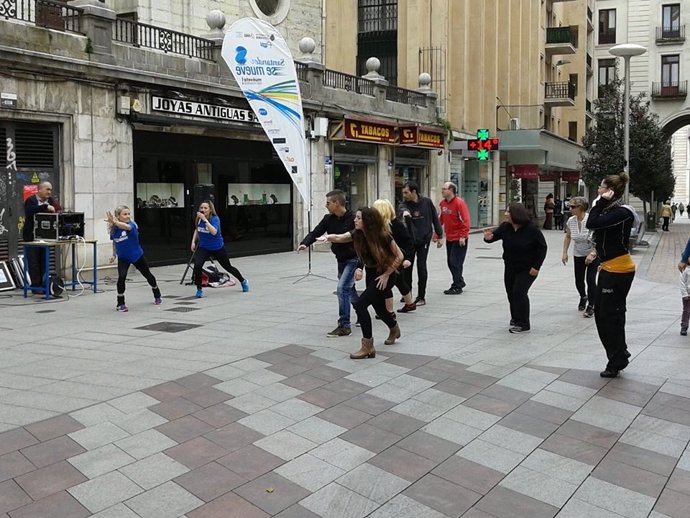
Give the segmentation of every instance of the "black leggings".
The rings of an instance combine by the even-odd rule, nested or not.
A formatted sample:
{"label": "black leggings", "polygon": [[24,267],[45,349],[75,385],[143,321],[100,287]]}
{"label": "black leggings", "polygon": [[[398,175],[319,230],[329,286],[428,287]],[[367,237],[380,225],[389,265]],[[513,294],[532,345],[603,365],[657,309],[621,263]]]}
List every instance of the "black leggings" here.
{"label": "black leggings", "polygon": [[209,250],[199,247],[198,247],[194,256],[194,281],[195,279],[197,289],[202,289],[201,276],[202,268],[205,262],[212,258],[216,259],[223,269],[235,277],[241,282],[245,280],[244,278],[238,269],[231,265],[225,249],[221,248],[217,250]]}
{"label": "black leggings", "polygon": [[374,270],[367,269],[367,286],[364,292],[359,296],[359,300],[353,305],[357,315],[361,328],[363,338],[372,338],[372,321],[368,309],[370,305],[374,307],[376,313],[389,328],[393,328],[397,323],[395,318],[386,309],[385,301],[387,296],[392,296],[391,288],[396,284],[396,278],[398,274],[394,272],[389,278],[386,287],[381,291],[376,285],[376,277],[379,275]]}
{"label": "black leggings", "polygon": [[[598,269],[600,262],[597,258],[588,265],[585,264],[585,256],[580,257],[576,256],[573,259],[575,281],[576,287],[581,298],[588,298],[588,305],[593,307],[596,296],[596,278]],[[586,290],[585,287],[585,279],[586,281]]]}
{"label": "black leggings", "polygon": [[151,272],[144,255],[142,255],[136,262],[132,263],[128,261],[118,258],[118,272],[117,289],[118,301],[120,304],[124,304],[124,298],[126,279],[130,265],[134,265],[137,270],[142,274],[152,288],[155,298],[160,298],[160,291],[157,285],[156,279]]}

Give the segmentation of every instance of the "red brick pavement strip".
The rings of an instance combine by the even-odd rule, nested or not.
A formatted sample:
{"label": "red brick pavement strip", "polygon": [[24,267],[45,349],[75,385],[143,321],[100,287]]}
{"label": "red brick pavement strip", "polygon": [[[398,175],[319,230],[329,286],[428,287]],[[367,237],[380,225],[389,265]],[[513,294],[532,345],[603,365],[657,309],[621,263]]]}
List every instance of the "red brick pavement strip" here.
{"label": "red brick pavement strip", "polygon": [[638,266],[642,266],[639,270],[640,276],[650,281],[668,284],[677,285],[678,281],[678,274],[677,265],[690,235],[690,219],[678,217],[671,225],[668,232],[657,230],[656,235],[647,233],[643,239],[656,244],[655,248],[652,252],[651,260],[644,260],[639,262]]}
{"label": "red brick pavement strip", "polygon": [[[389,410],[389,403],[360,392],[357,384],[341,378],[349,373],[338,370],[339,378],[330,381],[331,392],[345,401],[334,406],[330,400],[320,401],[324,410],[315,416],[325,420],[346,416],[345,408],[359,415],[340,420],[347,429],[337,440],[350,442],[377,454],[366,462],[411,484],[402,494],[438,511],[454,516],[473,508],[475,515],[518,516],[553,516],[559,508],[500,485],[506,474],[453,454],[463,446],[420,430],[423,423]],[[539,441],[538,453],[543,457],[554,453],[598,467],[592,472],[593,484],[607,483],[656,499],[656,509],[671,517],[688,516],[690,472],[675,467],[679,459],[619,441],[621,435],[571,418],[571,412],[529,400],[530,394],[494,384],[497,379],[467,371],[465,365],[433,358],[425,367],[445,374],[435,381],[435,389],[452,395],[457,388],[453,383],[473,384],[472,397],[459,406],[482,409],[504,417],[498,424],[503,434],[524,433]],[[235,418],[208,419],[212,424],[186,414],[157,429],[182,443],[164,452],[192,470],[176,478],[174,483],[198,496],[205,504],[187,513],[190,518],[293,516],[315,516],[297,503],[314,504],[309,491],[273,471],[285,461],[251,444],[263,435],[234,422]],[[90,515],[83,505],[66,491],[87,479],[65,460],[81,451],[66,434],[84,427],[67,416],[61,416],[0,434],[0,474],[6,474],[0,485],[0,517],[23,518],[77,518]],[[690,426],[690,398],[658,392],[658,385],[623,379],[603,380],[590,371],[560,370],[554,373],[562,384],[573,383],[596,390],[599,400],[612,404],[621,400],[643,408],[642,415]],[[215,378],[201,375],[168,382],[146,390],[161,402],[149,408],[155,409],[195,393],[197,403],[216,409]],[[690,225],[677,226],[677,231],[661,234],[657,253],[671,255],[671,247],[679,247],[684,238],[682,230]],[[262,356],[276,367],[291,361],[289,353]],[[410,355],[391,353],[390,365],[400,365],[415,359]],[[675,269],[675,263],[660,256],[655,264],[661,271],[663,259]],[[324,375],[323,367],[315,366],[312,370]],[[51,454],[49,450],[60,444],[59,452]],[[423,366],[408,372],[410,377]],[[295,354],[304,351],[285,349]]]}

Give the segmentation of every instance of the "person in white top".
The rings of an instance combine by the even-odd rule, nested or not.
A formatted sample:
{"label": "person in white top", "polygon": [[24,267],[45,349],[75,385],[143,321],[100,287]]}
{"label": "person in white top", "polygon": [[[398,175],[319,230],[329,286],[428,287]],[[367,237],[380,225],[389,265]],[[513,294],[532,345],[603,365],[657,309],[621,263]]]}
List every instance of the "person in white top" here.
{"label": "person in white top", "polygon": [[[580,298],[577,310],[584,311],[583,317],[590,318],[594,315],[594,308],[596,288],[596,277],[599,265],[599,261],[596,255],[596,251],[589,239],[589,231],[586,227],[588,202],[585,198],[577,196],[570,199],[570,208],[572,215],[567,221],[563,246],[562,261],[565,266],[568,260],[568,251],[572,240],[573,244],[573,258],[575,282]],[[585,279],[587,286],[585,290]]]}
{"label": "person in white top", "polygon": [[683,306],[680,325],[680,335],[685,336],[687,335],[689,320],[690,322],[690,268],[684,268],[681,272],[679,278],[679,284],[682,300],[682,308]]}

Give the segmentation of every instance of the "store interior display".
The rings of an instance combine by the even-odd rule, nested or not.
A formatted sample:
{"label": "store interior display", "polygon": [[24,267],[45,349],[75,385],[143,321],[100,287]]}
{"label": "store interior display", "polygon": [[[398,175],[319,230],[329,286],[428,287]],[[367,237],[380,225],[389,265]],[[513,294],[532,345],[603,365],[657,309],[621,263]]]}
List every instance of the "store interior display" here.
{"label": "store interior display", "polygon": [[136,183],[136,204],[137,208],[173,208],[184,207],[184,183]]}
{"label": "store interior display", "polygon": [[291,184],[271,184],[240,183],[236,184],[228,184],[227,206],[232,206],[255,205],[271,205],[290,204],[291,198]]}

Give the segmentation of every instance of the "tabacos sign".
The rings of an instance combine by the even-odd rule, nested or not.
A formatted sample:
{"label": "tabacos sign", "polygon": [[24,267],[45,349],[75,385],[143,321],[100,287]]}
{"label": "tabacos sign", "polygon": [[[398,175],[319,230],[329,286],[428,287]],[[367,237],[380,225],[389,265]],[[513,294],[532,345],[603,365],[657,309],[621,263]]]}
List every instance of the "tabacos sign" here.
{"label": "tabacos sign", "polygon": [[445,135],[442,131],[427,129],[415,126],[411,126],[407,127],[399,127],[399,143],[402,145],[408,145],[427,148],[442,149],[445,147]]}
{"label": "tabacos sign", "polygon": [[344,137],[349,140],[366,141],[380,143],[397,144],[397,134],[395,126],[380,123],[351,120],[346,120],[344,124]]}

